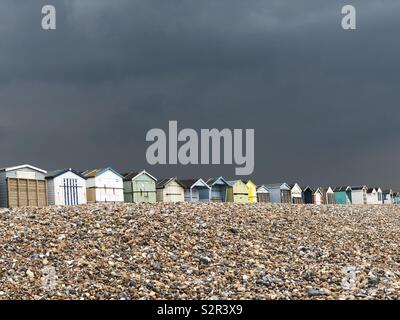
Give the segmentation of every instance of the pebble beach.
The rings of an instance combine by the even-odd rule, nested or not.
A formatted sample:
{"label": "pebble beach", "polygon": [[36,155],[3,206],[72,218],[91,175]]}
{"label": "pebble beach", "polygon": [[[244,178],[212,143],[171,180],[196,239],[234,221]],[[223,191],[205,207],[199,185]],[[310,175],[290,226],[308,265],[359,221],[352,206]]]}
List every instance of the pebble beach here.
{"label": "pebble beach", "polygon": [[0,209],[0,299],[212,299],[400,299],[400,205],[320,205],[203,203],[151,204],[96,204],[66,207],[57,207]]}

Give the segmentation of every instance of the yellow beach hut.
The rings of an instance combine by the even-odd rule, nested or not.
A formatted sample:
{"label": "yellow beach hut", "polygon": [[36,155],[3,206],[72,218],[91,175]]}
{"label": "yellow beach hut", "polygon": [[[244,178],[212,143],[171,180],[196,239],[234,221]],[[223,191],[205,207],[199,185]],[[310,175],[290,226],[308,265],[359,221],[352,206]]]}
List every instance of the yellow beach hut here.
{"label": "yellow beach hut", "polygon": [[251,203],[256,203],[257,201],[257,186],[250,180],[248,180],[246,184],[248,192],[248,202]]}
{"label": "yellow beach hut", "polygon": [[228,189],[227,198],[227,202],[246,203],[248,202],[248,190],[247,186],[243,181],[239,180],[236,180],[232,181],[228,181],[229,186]]}

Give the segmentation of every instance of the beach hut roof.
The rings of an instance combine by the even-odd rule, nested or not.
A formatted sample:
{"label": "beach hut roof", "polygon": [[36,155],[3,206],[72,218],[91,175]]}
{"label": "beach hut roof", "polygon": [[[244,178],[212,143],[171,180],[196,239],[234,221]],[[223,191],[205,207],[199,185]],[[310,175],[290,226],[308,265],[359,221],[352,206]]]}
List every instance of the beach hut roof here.
{"label": "beach hut roof", "polygon": [[63,168],[65,169],[60,169],[54,170],[50,172],[48,172],[45,176],[46,179],[50,179],[55,178],[67,172],[71,172],[79,176],[84,179],[86,178],[83,175],[77,171],[74,170],[70,168]]}
{"label": "beach hut roof", "polygon": [[177,177],[172,177],[168,178],[163,178],[157,181],[156,183],[156,187],[159,188],[166,188],[164,187],[170,183],[170,182],[175,181],[177,183],[183,188],[185,187],[180,181]]}
{"label": "beach hut roof", "polygon": [[328,192],[329,190],[329,189],[333,191],[333,189],[329,186],[321,186],[317,188],[320,189],[323,194],[324,192],[324,194]]}
{"label": "beach hut roof", "polygon": [[86,178],[90,178],[95,177],[107,171],[111,171],[122,178],[123,178],[123,176],[112,168],[111,167],[108,167],[104,168],[92,169],[81,172],[82,175]]}
{"label": "beach hut roof", "polygon": [[147,172],[145,171],[147,170],[143,170],[139,172],[138,171],[134,171],[127,173],[123,174],[124,178],[124,181],[127,181],[135,179],[137,177],[142,174],[146,174],[149,177],[155,181],[157,181],[157,179],[153,176]]}
{"label": "beach hut roof", "polygon": [[203,179],[199,178],[200,179],[188,179],[180,180],[180,182],[186,189],[190,189],[192,187],[196,185],[198,186],[200,185],[204,186],[208,188],[210,188],[210,187]]}
{"label": "beach hut roof", "polygon": [[24,164],[22,165],[21,165],[10,167],[1,168],[0,171],[10,171],[17,170],[25,168],[29,168],[36,171],[46,174],[47,172],[47,171],[33,166],[28,164]]}
{"label": "beach hut roof", "polygon": [[206,180],[205,181],[208,185],[212,186],[214,184],[218,181],[222,181],[224,184],[229,185],[228,181],[227,181],[221,176],[222,177],[214,178],[209,178]]}
{"label": "beach hut roof", "polygon": [[283,189],[281,188],[288,190],[290,189],[290,187],[287,183],[283,182],[283,183],[264,184],[264,186],[265,186],[269,189],[278,189],[276,188]]}
{"label": "beach hut roof", "polygon": [[351,187],[347,186],[338,186],[334,188],[334,192],[343,192],[348,190],[352,190]]}
{"label": "beach hut roof", "polygon": [[319,192],[320,193],[322,194],[325,193],[323,189],[324,188],[318,187],[312,189],[314,194]]}
{"label": "beach hut roof", "polygon": [[236,180],[231,180],[227,181],[230,186],[232,186],[237,183],[240,182],[244,184],[245,184],[247,183],[242,180],[238,179]]}
{"label": "beach hut roof", "polygon": [[264,190],[268,193],[269,193],[269,189],[264,185],[261,185],[257,186],[257,192]]}
{"label": "beach hut roof", "polygon": [[349,186],[349,187],[352,191],[356,191],[368,188],[364,185],[359,185],[357,186]]}

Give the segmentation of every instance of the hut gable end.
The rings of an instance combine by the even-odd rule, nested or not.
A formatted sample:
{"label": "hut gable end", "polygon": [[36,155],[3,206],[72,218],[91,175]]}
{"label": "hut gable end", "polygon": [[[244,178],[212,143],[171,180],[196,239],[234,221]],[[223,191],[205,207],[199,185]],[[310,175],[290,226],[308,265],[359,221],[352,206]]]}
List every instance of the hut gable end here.
{"label": "hut gable end", "polygon": [[14,166],[0,169],[0,203],[1,207],[11,207],[34,206],[44,206],[48,205],[47,183],[45,177],[47,171],[28,164]]}

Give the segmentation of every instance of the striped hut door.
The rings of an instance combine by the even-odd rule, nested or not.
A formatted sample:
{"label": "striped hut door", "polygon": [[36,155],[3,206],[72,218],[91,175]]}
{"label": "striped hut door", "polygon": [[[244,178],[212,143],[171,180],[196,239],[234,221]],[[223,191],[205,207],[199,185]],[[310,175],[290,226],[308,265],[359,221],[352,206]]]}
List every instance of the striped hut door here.
{"label": "striped hut door", "polygon": [[65,178],[64,179],[64,187],[63,185],[64,193],[64,204],[67,205],[75,205],[79,204],[78,197],[78,190],[77,179]]}

